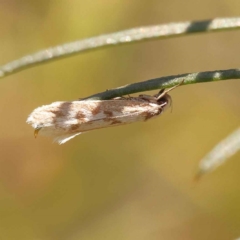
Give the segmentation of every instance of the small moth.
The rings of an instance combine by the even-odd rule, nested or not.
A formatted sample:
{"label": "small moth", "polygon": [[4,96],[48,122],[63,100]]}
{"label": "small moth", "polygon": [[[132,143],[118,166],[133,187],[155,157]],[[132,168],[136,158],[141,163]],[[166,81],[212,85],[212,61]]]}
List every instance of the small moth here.
{"label": "small moth", "polygon": [[181,83],[169,89],[163,89],[157,94],[152,96],[148,95],[140,95],[137,97],[129,97],[127,98],[123,97],[106,100],[97,100],[61,102],[55,102],[49,105],[45,105],[37,108],[28,116],[27,123],[30,124],[35,129],[34,134],[35,138],[38,134],[54,137],[54,140],[60,144],[64,143],[78,135],[84,132],[97,129],[122,125],[140,121],[144,121],[156,117],[166,110],[170,106],[172,101],[170,95],[166,94],[181,84]]}

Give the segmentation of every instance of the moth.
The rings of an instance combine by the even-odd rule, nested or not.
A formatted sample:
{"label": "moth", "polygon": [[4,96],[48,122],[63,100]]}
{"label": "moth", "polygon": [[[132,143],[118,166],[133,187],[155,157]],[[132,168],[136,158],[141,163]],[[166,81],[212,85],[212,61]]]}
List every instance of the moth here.
{"label": "moth", "polygon": [[34,129],[34,134],[35,138],[39,134],[53,137],[59,144],[62,144],[82,133],[97,129],[123,125],[140,121],[145,121],[154,118],[158,116],[171,106],[172,100],[168,92],[179,86],[183,82],[169,89],[161,89],[159,93],[153,96],[147,95],[140,95],[137,97],[121,97],[108,100],[84,100],[64,102],[55,102],[49,105],[45,105],[37,108],[30,114],[27,120],[27,123],[32,125]]}

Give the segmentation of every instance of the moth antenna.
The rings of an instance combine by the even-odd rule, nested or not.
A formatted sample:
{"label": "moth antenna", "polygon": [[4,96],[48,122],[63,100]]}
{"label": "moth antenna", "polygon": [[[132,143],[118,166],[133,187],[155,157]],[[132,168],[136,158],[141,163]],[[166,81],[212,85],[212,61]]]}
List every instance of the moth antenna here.
{"label": "moth antenna", "polygon": [[174,86],[170,88],[166,89],[164,89],[160,90],[159,94],[161,94],[157,97],[157,101],[158,100],[168,93],[169,92],[181,85],[182,85],[185,79],[184,78],[181,82]]}

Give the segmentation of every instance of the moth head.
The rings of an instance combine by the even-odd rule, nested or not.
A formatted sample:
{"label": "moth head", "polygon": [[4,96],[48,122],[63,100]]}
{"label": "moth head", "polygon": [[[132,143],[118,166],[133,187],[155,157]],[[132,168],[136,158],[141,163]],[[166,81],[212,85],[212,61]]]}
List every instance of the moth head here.
{"label": "moth head", "polygon": [[[160,106],[162,106],[164,111],[171,107],[172,105],[172,99],[170,95],[166,93],[164,94],[160,93],[162,90],[158,93],[160,94],[161,97],[159,99],[157,96],[157,101]],[[163,90],[164,91],[164,88]]]}
{"label": "moth head", "polygon": [[170,95],[167,93],[171,91],[182,84],[183,84],[184,80],[184,78],[180,83],[176,85],[171,88],[167,89],[161,89],[158,94],[155,95],[155,99],[156,98],[158,103],[160,104],[158,105],[162,105],[164,110],[165,110],[172,106],[172,99]]}

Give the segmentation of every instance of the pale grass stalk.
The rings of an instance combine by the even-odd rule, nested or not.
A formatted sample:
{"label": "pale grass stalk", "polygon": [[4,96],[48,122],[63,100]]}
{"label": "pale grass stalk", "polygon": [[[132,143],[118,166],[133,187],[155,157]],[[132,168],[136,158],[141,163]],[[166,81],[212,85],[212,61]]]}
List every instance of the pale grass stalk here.
{"label": "pale grass stalk", "polygon": [[232,18],[218,18],[209,20],[195,21],[190,21],[164,24],[149,26],[143,26],[121,31],[89,38],[76,41],[48,48],[29,55],[24,56],[18,59],[1,66],[0,67],[0,78],[31,67],[61,58],[65,58],[75,54],[105,47],[114,46],[142,41],[175,37],[197,33],[203,33],[225,31],[239,29],[240,27],[240,17],[234,17]]}
{"label": "pale grass stalk", "polygon": [[230,158],[237,153],[240,149],[240,128],[237,129],[218,144],[200,161],[199,168],[197,175],[197,178],[216,169],[216,168],[220,166],[224,163]]}

